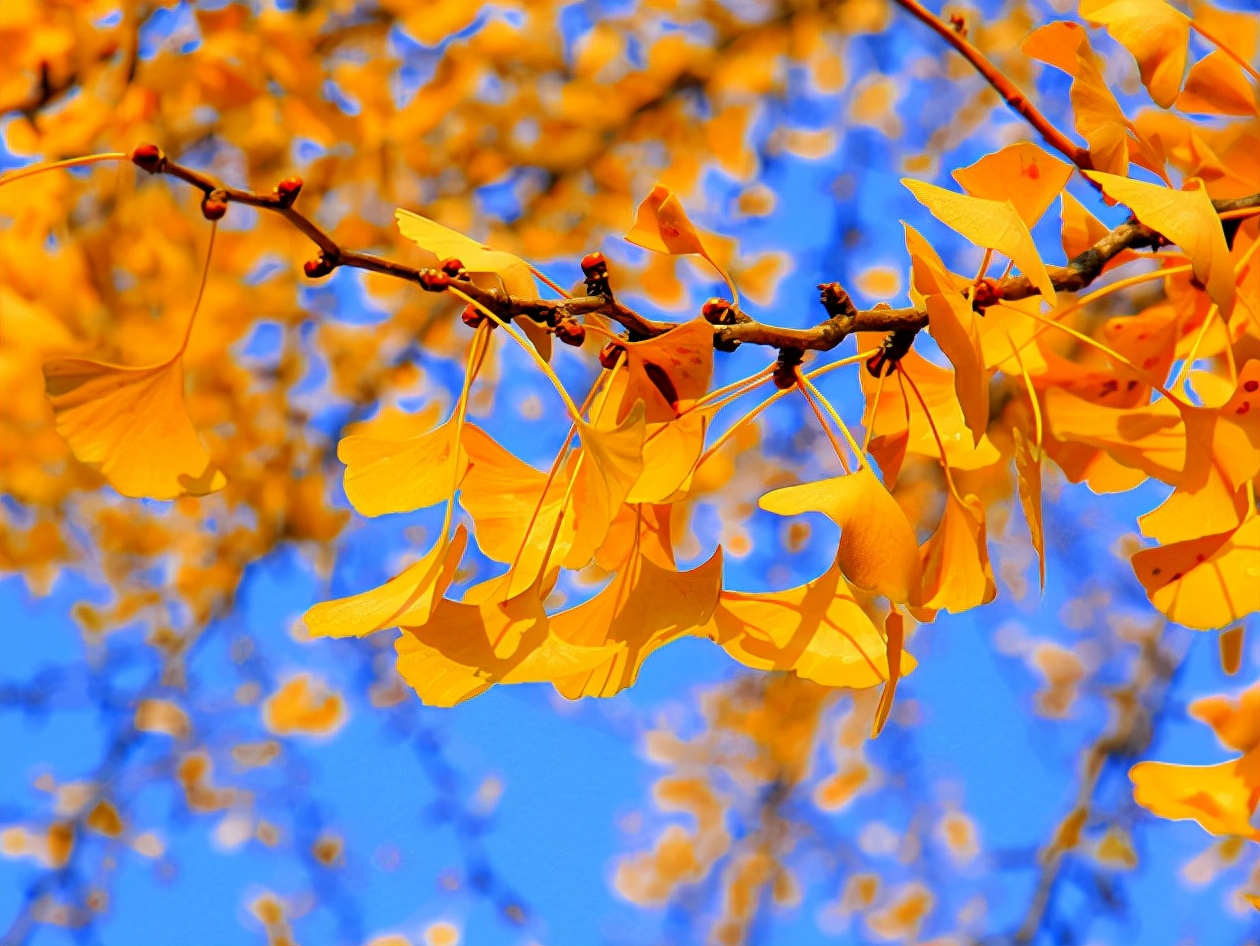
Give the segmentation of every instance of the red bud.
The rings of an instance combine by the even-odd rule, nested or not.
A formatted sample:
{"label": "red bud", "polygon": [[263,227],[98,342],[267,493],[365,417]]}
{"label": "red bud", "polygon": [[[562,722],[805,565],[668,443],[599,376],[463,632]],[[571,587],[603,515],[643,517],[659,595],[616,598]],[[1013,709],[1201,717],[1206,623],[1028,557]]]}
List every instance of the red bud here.
{"label": "red bud", "polygon": [[131,159],[137,166],[150,173],[156,173],[164,167],[166,160],[165,156],[159,147],[150,143],[145,143],[137,146],[131,154]]}

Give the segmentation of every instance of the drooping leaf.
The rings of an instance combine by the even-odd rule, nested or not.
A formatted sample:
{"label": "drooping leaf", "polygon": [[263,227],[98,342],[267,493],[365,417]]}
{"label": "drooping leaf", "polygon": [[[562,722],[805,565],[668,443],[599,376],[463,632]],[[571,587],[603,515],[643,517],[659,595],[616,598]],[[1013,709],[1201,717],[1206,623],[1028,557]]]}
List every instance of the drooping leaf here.
{"label": "drooping leaf", "polygon": [[1143,762],[1133,766],[1129,774],[1134,786],[1134,799],[1138,804],[1160,817],[1170,820],[1195,820],[1205,831],[1217,836],[1234,836],[1260,842],[1260,830],[1251,824],[1260,794],[1260,750],[1254,750],[1240,758],[1215,765],[1189,766],[1158,762]]}
{"label": "drooping leaf", "polygon": [[653,251],[673,255],[698,255],[707,260],[734,291],[734,287],[723,266],[719,264],[703,241],[699,232],[687,215],[679,199],[663,184],[657,183],[637,208],[634,224],[624,237],[629,242]]}
{"label": "drooping leaf", "polygon": [[981,158],[971,165],[953,172],[954,179],[972,196],[995,201],[1010,201],[1027,227],[1031,229],[1040,219],[1071,178],[1074,168],[1030,142],[1018,142]]}
{"label": "drooping leaf", "polygon": [[[723,591],[709,626],[709,635],[735,659],[753,669],[787,671],[825,686],[861,689],[874,686],[889,679],[887,645],[873,622],[857,601],[834,561],[826,573],[807,584],[778,592],[751,593]],[[916,662],[907,652],[902,659],[902,671],[908,673]]]}
{"label": "drooping leaf", "polygon": [[936,254],[917,231],[905,224],[907,248],[911,257],[913,285],[929,315],[928,329],[954,367],[955,388],[965,421],[973,436],[973,443],[977,445],[986,432],[989,419],[989,381],[977,315],[959,290],[970,283],[945,270]]}
{"label": "drooping leaf", "polygon": [[616,415],[618,423],[622,422],[640,400],[645,406],[645,419],[650,424],[663,423],[674,419],[708,391],[713,372],[713,326],[703,318],[696,318],[656,337],[626,344],[626,382]]}
{"label": "drooping leaf", "polygon": [[920,561],[913,531],[904,513],[893,497],[867,466],[863,466],[849,475],[782,488],[763,495],[758,502],[761,508],[779,515],[797,515],[807,512],[819,512],[831,518],[842,530],[836,559],[844,575],[858,587],[880,593],[897,603],[908,602],[917,591],[920,574]]}
{"label": "drooping leaf", "polygon": [[1086,139],[1092,164],[1096,168],[1117,174],[1126,174],[1132,152],[1136,150],[1143,158],[1144,166],[1157,165],[1151,170],[1160,170],[1158,162],[1144,152],[1148,150],[1125,115],[1104,77],[1103,63],[1092,49],[1085,30],[1076,23],[1054,22],[1038,28],[1024,40],[1021,49],[1029,56],[1052,65],[1074,77],[1070,92],[1076,130]]}
{"label": "drooping leaf", "polygon": [[1107,196],[1132,210],[1137,219],[1174,243],[1189,257],[1196,277],[1205,286],[1209,296],[1227,321],[1234,310],[1235,290],[1233,266],[1219,218],[1201,180],[1190,180],[1183,191],[1134,180],[1103,172],[1085,172],[1101,186]]}
{"label": "drooping leaf", "polygon": [[1040,291],[1049,304],[1054,305],[1056,301],[1055,290],[1026,224],[1011,201],[988,200],[954,192],[930,184],[906,178],[901,182],[940,220],[978,246],[994,250],[1012,260]]}
{"label": "drooping leaf", "polygon": [[1222,50],[1214,50],[1191,67],[1185,81],[1184,87],[1176,102],[1177,109],[1186,113],[1234,116],[1248,116],[1260,113],[1260,102],[1255,85],[1250,82],[1238,63]]}
{"label": "drooping leaf", "polygon": [[416,628],[404,627],[396,643],[398,672],[428,706],[450,707],[479,694],[496,684],[542,682],[565,678],[601,664],[622,647],[620,643],[586,646],[563,640],[553,632],[539,598],[539,589],[535,586],[508,600],[475,605],[441,600],[429,624]]}
{"label": "drooping leaf", "polygon": [[649,425],[643,449],[643,470],[626,497],[626,503],[657,503],[671,501],[685,489],[703,452],[708,414],[702,410],[694,410],[676,419],[657,425]]}
{"label": "drooping leaf", "polygon": [[1038,556],[1039,586],[1044,592],[1046,571],[1045,554],[1045,539],[1042,510],[1042,451],[1036,444],[1026,439],[1017,426],[1013,431],[1018,494],[1029,528],[1032,545]]}
{"label": "drooping leaf", "polygon": [[984,508],[977,497],[968,494],[962,503],[947,489],[943,514],[937,529],[922,547],[922,591],[919,597],[919,607],[958,613],[992,601],[997,591],[988,555]]}
{"label": "drooping leaf", "polygon": [[1209,630],[1223,627],[1249,614],[1260,610],[1260,595],[1255,594],[1260,577],[1260,518],[1253,514],[1232,531],[1145,550],[1134,554],[1131,561],[1136,575],[1154,606],[1172,621],[1194,629]]}
{"label": "drooping leaf", "polygon": [[696,633],[707,624],[717,604],[722,582],[722,559],[720,548],[708,561],[688,573],[660,567],[647,557],[637,554],[625,563],[607,587],[587,602],[553,616],[552,629],[563,640],[577,647],[613,649],[607,659],[554,681],[557,690],[570,700],[583,696],[611,696],[634,683],[645,659],[655,650],[684,635]]}
{"label": "drooping leaf", "polygon": [[1154,101],[1163,108],[1170,108],[1177,98],[1185,70],[1191,22],[1190,18],[1163,0],[1081,0],[1080,16],[1094,26],[1105,26],[1110,36],[1126,48],[1137,62],[1142,80]]}
{"label": "drooping leaf", "polygon": [[471,462],[467,454],[459,450],[459,425],[453,417],[427,433],[404,441],[393,441],[361,436],[349,436],[338,442],[338,457],[346,467],[344,484],[347,497],[358,512],[366,516],[375,516],[424,508],[447,500]]}
{"label": "drooping leaf", "polygon": [[213,463],[190,420],[184,401],[182,352],[166,363],[145,367],[127,367],[77,358],[51,360],[43,366],[47,395],[55,416],[56,428],[78,460],[98,469],[116,491],[128,497],[168,500],[184,495],[204,495],[225,487],[227,480]]}
{"label": "drooping leaf", "polygon": [[877,707],[872,729],[872,738],[877,737],[882,731],[891,712],[898,683],[903,671],[902,662],[904,651],[904,616],[893,607],[885,618],[885,629],[888,676]]}
{"label": "drooping leaf", "polygon": [[569,550],[563,560],[565,567],[580,568],[588,563],[604,540],[611,524],[643,471],[646,427],[643,404],[637,401],[633,408],[616,428],[604,429],[582,421],[576,421],[581,446],[579,470],[571,508],[575,533]]}
{"label": "drooping leaf", "polygon": [[359,594],[314,605],[303,616],[311,637],[358,637],[402,624],[423,625],[430,617],[452,579],[467,546],[468,535],[464,525],[459,525],[451,541],[439,540],[428,553],[381,586]]}

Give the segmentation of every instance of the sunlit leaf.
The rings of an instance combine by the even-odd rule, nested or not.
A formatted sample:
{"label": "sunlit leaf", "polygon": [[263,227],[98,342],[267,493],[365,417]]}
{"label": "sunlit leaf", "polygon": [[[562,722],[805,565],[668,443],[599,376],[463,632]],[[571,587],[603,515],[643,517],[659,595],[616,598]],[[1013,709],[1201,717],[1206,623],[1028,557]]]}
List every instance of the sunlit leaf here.
{"label": "sunlit leaf", "polygon": [[427,433],[404,441],[393,441],[361,436],[346,437],[338,443],[338,457],[345,465],[345,491],[352,505],[362,515],[375,516],[424,508],[447,500],[469,465],[469,456],[458,449],[459,425],[454,417]]}
{"label": "sunlit leaf", "polygon": [[1108,33],[1134,56],[1138,64],[1142,80],[1154,101],[1163,108],[1170,108],[1176,100],[1185,70],[1191,22],[1187,16],[1163,0],[1081,0],[1080,16],[1093,25],[1106,27]]}
{"label": "sunlit leaf", "polygon": [[936,530],[921,549],[923,563],[922,590],[918,603],[923,608],[958,613],[992,601],[997,591],[988,555],[984,508],[977,497],[968,494],[962,503],[947,489],[944,512]]}
{"label": "sunlit leaf", "polygon": [[428,620],[451,581],[467,546],[467,530],[460,524],[450,541],[440,540],[428,553],[381,586],[359,594],[314,605],[303,616],[311,637],[357,637],[402,624],[422,625]]}
{"label": "sunlit leaf", "polygon": [[1129,774],[1134,786],[1134,801],[1160,817],[1171,820],[1195,820],[1205,831],[1218,836],[1235,836],[1260,842],[1260,829],[1253,827],[1251,822],[1260,793],[1260,750],[1253,751],[1235,760],[1215,765],[1189,766],[1158,762],[1143,762],[1133,766]]}
{"label": "sunlit leaf", "polygon": [[832,519],[841,529],[837,560],[844,575],[858,587],[880,593],[895,602],[907,602],[917,590],[920,573],[919,555],[913,531],[901,508],[869,468],[865,466],[848,475],[774,490],[758,499],[761,508],[779,515],[797,515],[807,512],[821,513]]}
{"label": "sunlit leaf", "polygon": [[77,459],[100,470],[111,486],[124,496],[157,499],[173,499],[182,495],[204,495],[225,487],[227,480],[212,462],[190,419],[184,401],[182,357],[161,364],[134,368],[81,359],[59,359],[44,364],[46,391],[55,415],[57,432],[65,439]]}
{"label": "sunlit leaf", "polygon": [[953,178],[972,196],[997,201],[1010,201],[1027,227],[1031,229],[1040,219],[1053,201],[1063,190],[1074,170],[1072,166],[1052,156],[1041,148],[1029,142],[1018,142],[981,158],[970,166],[953,171]]}
{"label": "sunlit leaf", "polygon": [[911,179],[903,179],[902,183],[940,220],[978,246],[994,250],[1011,259],[1039,290],[1049,304],[1055,305],[1056,293],[1027,226],[1014,205],[1009,200],[999,201],[970,196]]}

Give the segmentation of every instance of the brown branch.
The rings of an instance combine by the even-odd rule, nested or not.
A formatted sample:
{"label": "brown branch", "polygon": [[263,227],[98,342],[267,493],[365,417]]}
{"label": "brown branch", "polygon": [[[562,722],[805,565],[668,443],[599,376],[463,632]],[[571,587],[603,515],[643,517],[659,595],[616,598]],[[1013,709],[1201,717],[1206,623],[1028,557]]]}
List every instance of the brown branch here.
{"label": "brown branch", "polygon": [[940,35],[975,68],[1002,97],[1010,108],[1026,120],[1042,137],[1045,142],[1082,170],[1092,170],[1093,166],[1088,150],[1073,143],[1046,118],[1004,73],[967,39],[963,30],[933,14],[916,0],[894,0],[901,6]]}
{"label": "brown branch", "polygon": [[1110,726],[1082,753],[1082,771],[1073,809],[1062,823],[1074,822],[1068,839],[1063,838],[1063,824],[1052,841],[1040,851],[1041,868],[1031,901],[1019,928],[1011,939],[1012,946],[1029,946],[1041,930],[1065,858],[1077,845],[1077,838],[1088,817],[1099,782],[1108,764],[1133,758],[1142,754],[1152,737],[1154,719],[1161,707],[1172,678],[1180,662],[1177,656],[1161,648],[1158,635],[1151,635],[1142,641],[1132,680],[1111,694],[1115,711]]}
{"label": "brown branch", "polygon": [[[133,153],[133,161],[147,172],[172,176],[203,192],[202,212],[216,220],[233,202],[280,214],[315,244],[321,255],[305,264],[306,275],[317,279],[344,265],[413,282],[430,291],[444,291],[453,278],[433,269],[418,268],[366,253],[344,250],[324,229],[292,205],[301,187],[301,179],[289,178],[268,194],[227,186],[211,176],[168,160],[155,145],[140,145]],[[928,325],[928,314],[921,309],[880,306],[869,310],[856,310],[837,285],[823,287],[823,302],[831,317],[811,328],[780,327],[757,321],[730,307],[729,317],[714,325],[714,344],[721,350],[730,350],[741,342],[783,349],[828,351],[856,332],[917,332]],[[634,341],[658,336],[677,326],[676,322],[651,320],[606,295],[588,295],[556,300],[515,297],[500,289],[485,289],[465,280],[457,281],[459,290],[506,321],[523,317],[554,328],[560,321],[594,313],[622,325]],[[1134,220],[1117,227],[1065,266],[1048,268],[1054,289],[1074,293],[1097,280],[1107,262],[1125,250],[1169,245],[1160,234]],[[1039,294],[1040,290],[1023,275],[985,281],[978,293],[978,308],[1000,300],[1014,301]],[[1212,202],[1219,214],[1260,207],[1260,193],[1246,197]],[[836,301],[836,292],[844,296],[842,305]]]}

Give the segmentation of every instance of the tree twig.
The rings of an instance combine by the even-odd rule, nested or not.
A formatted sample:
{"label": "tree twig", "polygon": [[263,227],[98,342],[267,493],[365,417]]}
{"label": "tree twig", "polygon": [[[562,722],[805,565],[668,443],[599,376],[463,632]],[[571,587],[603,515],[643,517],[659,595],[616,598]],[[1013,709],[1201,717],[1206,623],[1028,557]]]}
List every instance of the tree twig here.
{"label": "tree twig", "polygon": [[[270,194],[227,186],[207,174],[171,161],[154,145],[140,145],[133,153],[133,161],[144,170],[173,177],[202,191],[204,214],[217,219],[232,202],[278,213],[314,243],[321,255],[306,264],[306,274],[316,279],[343,265],[413,282],[430,291],[443,291],[452,280],[438,270],[415,267],[374,255],[344,249],[322,227],[292,205],[302,185],[295,177],[280,183]],[[862,311],[850,306],[834,310],[826,320],[810,328],[781,327],[760,322],[733,308],[730,324],[714,324],[714,347],[728,350],[740,342],[784,349],[828,351],[856,332],[917,332],[929,324],[926,310],[882,306]],[[607,296],[589,295],[557,300],[517,297],[499,289],[485,289],[465,280],[457,281],[460,291],[505,320],[524,318],[553,327],[562,320],[595,313],[621,325],[634,341],[658,336],[677,326],[677,322],[652,320]],[[1159,233],[1134,220],[1115,228],[1064,267],[1048,267],[1049,277],[1056,290],[1074,292],[1089,286],[1101,274],[1106,263],[1125,250],[1169,245]],[[1041,293],[1025,275],[986,281],[976,296],[979,308],[1001,300],[1014,301]],[[1260,206],[1260,194],[1212,202],[1219,214]],[[840,289],[834,283],[821,287],[824,306]]]}

